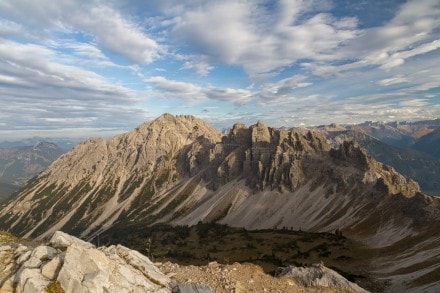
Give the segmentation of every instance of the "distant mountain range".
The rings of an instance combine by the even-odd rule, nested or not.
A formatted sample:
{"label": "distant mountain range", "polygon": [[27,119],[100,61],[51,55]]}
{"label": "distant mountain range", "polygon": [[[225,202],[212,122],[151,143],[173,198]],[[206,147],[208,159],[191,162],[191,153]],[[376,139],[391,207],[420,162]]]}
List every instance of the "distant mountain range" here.
{"label": "distant mountain range", "polygon": [[[373,257],[368,265],[372,273],[390,280],[393,288],[402,288],[440,290],[440,285],[432,275],[437,273],[440,263],[438,229],[440,214],[440,199],[421,193],[418,183],[401,175],[393,168],[375,160],[353,142],[342,139],[337,147],[332,148],[322,130],[298,128],[287,130],[272,129],[260,122],[248,127],[237,122],[225,136],[205,122],[192,116],[176,116],[165,114],[158,118],[141,125],[133,131],[107,139],[90,139],[78,145],[25,185],[18,194],[0,206],[0,229],[10,230],[18,235],[45,238],[58,229],[90,239],[102,234],[111,239],[113,235],[123,235],[129,239],[131,231],[159,223],[178,225],[196,225],[199,221],[212,222],[250,229],[279,229],[286,228],[315,232],[342,231],[344,235],[361,242],[372,250],[377,249],[376,256],[383,255],[381,251],[388,249],[388,258]],[[373,149],[377,142],[355,132],[348,133]]]}
{"label": "distant mountain range", "polygon": [[383,142],[400,148],[411,147],[420,139],[434,131],[440,127],[440,119],[436,119],[434,120],[429,120],[414,122],[390,122],[386,123],[378,122],[366,122],[355,125],[349,125],[345,126],[346,129],[363,132]]}
{"label": "distant mountain range", "polygon": [[34,137],[19,139],[21,140],[9,141],[0,141],[0,148],[7,148],[24,147],[33,146],[39,144],[40,142],[44,142],[56,144],[60,148],[67,150],[69,150],[84,139],[76,138],[70,138],[64,137],[66,138],[46,137],[34,136]]}
{"label": "distant mountain range", "polygon": [[399,172],[408,177],[415,179],[420,185],[423,191],[440,196],[440,119],[432,120],[408,123],[404,122],[381,123],[377,122],[367,122],[357,125],[330,125],[317,127],[322,131],[332,140],[334,146],[339,145],[344,140],[357,142],[361,146],[372,156],[377,160],[393,167]]}
{"label": "distant mountain range", "polygon": [[428,134],[418,139],[412,147],[413,148],[420,151],[430,154],[435,157],[440,158],[440,127]]}
{"label": "distant mountain range", "polygon": [[5,148],[0,148],[0,200],[6,198],[16,191],[28,180],[33,177],[46,168],[56,159],[61,155],[67,151],[52,143],[44,142],[38,142],[37,144],[30,146],[25,146]]}

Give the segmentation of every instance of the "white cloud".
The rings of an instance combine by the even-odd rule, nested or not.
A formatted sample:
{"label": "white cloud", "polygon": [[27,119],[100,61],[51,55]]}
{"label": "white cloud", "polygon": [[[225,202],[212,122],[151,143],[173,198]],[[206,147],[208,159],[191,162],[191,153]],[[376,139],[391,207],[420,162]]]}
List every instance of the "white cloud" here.
{"label": "white cloud", "polygon": [[4,35],[4,36],[8,35],[25,34],[26,34],[25,31],[21,25],[15,22],[0,18],[0,36]]}
{"label": "white cloud", "polygon": [[339,48],[336,59],[344,62],[333,63],[326,60],[320,60],[316,58],[312,58],[310,62],[303,62],[301,65],[315,75],[327,78],[334,76],[340,76],[348,72],[359,71],[372,66],[376,66],[383,70],[388,71],[400,67],[413,57],[422,55],[440,49],[440,41],[435,31],[440,28],[440,2],[433,0],[412,0],[402,5],[397,11],[394,17],[382,26],[378,26],[359,30],[357,36],[348,40]]}
{"label": "white cloud", "polygon": [[[335,51],[349,40],[357,36],[356,22],[355,18],[335,18],[329,14],[316,12],[314,7],[322,7],[320,1],[279,1],[274,9],[259,2],[235,1],[207,1],[195,8],[189,5],[178,18],[174,19],[171,36],[176,39],[178,43],[187,45],[196,52],[209,57],[212,62],[243,66],[244,70],[252,76],[268,72],[293,63],[298,60],[305,58],[320,60],[334,60],[337,55]],[[302,19],[307,12],[311,14],[304,20]]]}
{"label": "white cloud", "polygon": [[79,56],[91,59],[100,60],[108,60],[108,58],[103,54],[101,50],[94,45],[89,43],[69,42],[63,42],[63,47],[73,49],[75,54]]}
{"label": "white cloud", "polygon": [[206,100],[208,99],[222,101],[229,101],[238,104],[243,104],[249,101],[253,98],[254,94],[250,91],[246,89],[220,88],[210,87],[212,86],[204,87],[192,83],[170,80],[161,76],[155,76],[145,80],[146,82],[154,85],[155,91],[151,93],[161,98],[170,99],[182,99],[190,102]]}
{"label": "white cloud", "polygon": [[391,78],[383,79],[377,82],[377,84],[384,86],[395,85],[395,84],[408,83],[409,81],[407,78],[401,75],[399,75]]}
{"label": "white cloud", "polygon": [[424,107],[427,105],[428,105],[427,99],[409,99],[411,100],[406,100],[399,102],[399,106],[404,107],[415,107],[413,108],[418,107]]}
{"label": "white cloud", "polygon": [[149,37],[144,30],[128,17],[123,15],[118,11],[106,5],[99,1],[91,1],[90,3],[73,1],[47,1],[4,0],[0,4],[0,9],[12,19],[18,19],[27,25],[27,29],[36,35],[45,35],[60,32],[80,32],[90,36],[100,45],[115,53],[121,54],[133,62],[146,63],[151,63],[160,53],[162,49],[157,42]]}
{"label": "white cloud", "polygon": [[183,65],[181,69],[183,69],[187,70],[191,69],[195,70],[198,75],[203,77],[208,75],[210,71],[214,69],[214,66],[210,65],[206,58],[196,57],[191,58],[194,60],[190,61],[186,61]]}
{"label": "white cloud", "polygon": [[0,39],[0,75],[2,110],[4,114],[0,118],[0,123],[7,122],[8,128],[17,130],[59,127],[85,127],[97,122],[106,127],[119,127],[130,120],[136,121],[133,126],[144,120],[145,111],[134,107],[140,100],[134,91],[120,85],[115,85],[96,73],[75,66],[63,64],[56,62],[58,53],[42,46],[31,44],[23,44],[11,41]]}
{"label": "white cloud", "polygon": [[88,13],[83,10],[78,11],[70,17],[72,25],[80,28],[87,32],[91,32],[95,37],[97,42],[101,44],[108,49],[112,51],[123,55],[133,61],[140,63],[150,63],[158,56],[160,48],[156,41],[147,36],[134,22],[130,22],[128,18],[124,17],[117,11],[107,6],[97,5],[88,9]]}
{"label": "white cloud", "polygon": [[262,85],[259,95],[265,102],[276,102],[280,99],[288,99],[294,97],[293,91],[298,88],[303,88],[312,85],[311,81],[306,83],[307,77],[302,75],[296,75],[289,78],[283,79],[274,83],[266,83]]}

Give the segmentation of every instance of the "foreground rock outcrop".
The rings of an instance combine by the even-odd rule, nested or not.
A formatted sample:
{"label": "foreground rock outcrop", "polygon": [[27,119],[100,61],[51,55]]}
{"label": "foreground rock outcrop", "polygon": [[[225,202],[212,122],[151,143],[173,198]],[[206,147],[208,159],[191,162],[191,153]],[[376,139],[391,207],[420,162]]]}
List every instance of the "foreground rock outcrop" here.
{"label": "foreground rock outcrop", "polygon": [[[260,267],[250,264],[240,264],[224,265],[213,262],[206,266],[180,266],[169,262],[155,265],[145,256],[136,251],[120,245],[96,248],[94,245],[57,230],[48,243],[19,240],[13,237],[5,239],[0,232],[0,292],[5,293],[79,292],[89,293],[112,292],[148,292],[207,293],[216,292],[220,293],[233,292],[239,293],[252,292],[342,292],[367,292],[339,276],[326,283],[322,281],[304,286],[295,278],[288,276],[273,277],[265,274]],[[301,275],[307,279],[316,279],[316,274],[308,276],[307,272]],[[334,272],[322,266],[320,268],[328,274]]]}
{"label": "foreground rock outcrop", "polygon": [[36,246],[15,245],[9,244],[0,246],[0,254],[1,262],[7,264],[3,269],[0,281],[0,292],[22,292],[27,293],[44,292],[48,286],[58,286],[67,292],[171,292],[170,284],[171,280],[160,271],[149,259],[138,252],[120,245],[107,247],[96,248],[91,244],[59,231],[52,236],[49,243]]}

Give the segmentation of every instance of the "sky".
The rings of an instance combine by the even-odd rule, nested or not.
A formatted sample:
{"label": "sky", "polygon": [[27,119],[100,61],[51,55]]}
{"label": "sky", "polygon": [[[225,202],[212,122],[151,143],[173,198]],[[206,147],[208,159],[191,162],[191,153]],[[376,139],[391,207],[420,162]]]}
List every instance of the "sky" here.
{"label": "sky", "polygon": [[145,1],[125,0],[89,1],[75,0],[0,0],[0,141],[36,136],[51,137],[106,137],[130,130],[165,113],[195,115],[221,130],[239,122],[251,125],[260,120],[273,127],[309,126],[333,123],[359,123],[365,121],[411,121],[440,118],[440,0],[401,1],[397,0],[287,0],[273,1],[155,0]]}

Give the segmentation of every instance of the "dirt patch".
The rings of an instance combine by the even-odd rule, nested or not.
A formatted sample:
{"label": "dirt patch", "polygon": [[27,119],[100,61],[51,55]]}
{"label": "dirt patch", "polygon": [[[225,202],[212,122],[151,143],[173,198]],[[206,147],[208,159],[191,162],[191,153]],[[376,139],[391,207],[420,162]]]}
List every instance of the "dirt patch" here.
{"label": "dirt patch", "polygon": [[212,262],[205,266],[182,266],[169,262],[155,264],[166,274],[172,279],[178,283],[201,284],[209,285],[213,292],[220,293],[225,293],[264,292],[340,292],[347,292],[330,288],[305,288],[298,285],[291,279],[287,277],[276,278],[263,272],[262,267],[252,264],[242,264],[236,263],[229,265],[220,264],[216,262]]}

